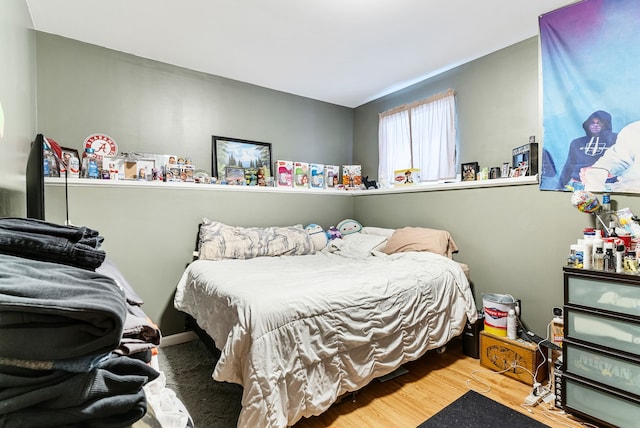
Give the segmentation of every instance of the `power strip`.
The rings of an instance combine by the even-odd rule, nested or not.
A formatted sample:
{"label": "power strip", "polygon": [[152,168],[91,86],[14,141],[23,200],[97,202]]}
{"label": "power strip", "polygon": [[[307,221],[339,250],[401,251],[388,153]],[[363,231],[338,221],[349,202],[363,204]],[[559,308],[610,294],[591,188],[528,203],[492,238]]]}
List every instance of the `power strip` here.
{"label": "power strip", "polygon": [[525,397],[524,402],[525,405],[533,407],[537,405],[542,399],[542,397],[540,396],[536,396],[532,393]]}
{"label": "power strip", "polygon": [[531,393],[524,399],[524,405],[533,407],[542,401],[548,403],[555,399],[555,395],[546,387],[542,386],[540,383],[536,382],[533,386]]}

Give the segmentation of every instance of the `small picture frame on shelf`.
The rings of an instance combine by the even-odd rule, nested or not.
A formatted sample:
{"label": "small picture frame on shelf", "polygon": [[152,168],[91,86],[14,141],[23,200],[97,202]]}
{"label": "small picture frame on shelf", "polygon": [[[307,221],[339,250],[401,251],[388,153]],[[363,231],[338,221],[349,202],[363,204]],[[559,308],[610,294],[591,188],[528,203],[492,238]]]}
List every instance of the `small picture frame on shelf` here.
{"label": "small picture frame on shelf", "polygon": [[477,175],[479,171],[479,166],[478,162],[470,162],[466,163],[461,163],[461,181],[474,181],[477,179]]}
{"label": "small picture frame on shelf", "polygon": [[[79,163],[81,163],[81,159],[80,159],[78,150],[70,148],[65,147],[61,147],[62,161],[63,162],[59,162],[58,169],[59,167],[60,176],[64,177],[66,171],[66,167],[69,163],[69,160],[73,157],[77,158]],[[79,167],[78,170],[73,172],[79,173]]]}
{"label": "small picture frame on shelf", "polygon": [[245,176],[245,169],[240,167],[225,167],[224,174],[225,172],[225,180],[228,185],[244,185],[246,181]]}
{"label": "small picture frame on shelf", "polygon": [[502,163],[501,178],[509,178],[510,174],[510,163],[508,162]]}

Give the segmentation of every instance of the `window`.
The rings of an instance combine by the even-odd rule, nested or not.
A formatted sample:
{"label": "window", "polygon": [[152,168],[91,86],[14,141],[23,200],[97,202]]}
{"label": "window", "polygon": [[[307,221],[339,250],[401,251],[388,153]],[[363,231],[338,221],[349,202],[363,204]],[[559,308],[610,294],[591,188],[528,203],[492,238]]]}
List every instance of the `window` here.
{"label": "window", "polygon": [[379,163],[378,180],[385,187],[391,186],[394,181],[394,170],[415,168],[420,170],[420,181],[432,181],[456,177],[456,157],[455,94],[451,89],[443,94],[436,95],[428,99],[395,108],[380,114],[379,125]]}

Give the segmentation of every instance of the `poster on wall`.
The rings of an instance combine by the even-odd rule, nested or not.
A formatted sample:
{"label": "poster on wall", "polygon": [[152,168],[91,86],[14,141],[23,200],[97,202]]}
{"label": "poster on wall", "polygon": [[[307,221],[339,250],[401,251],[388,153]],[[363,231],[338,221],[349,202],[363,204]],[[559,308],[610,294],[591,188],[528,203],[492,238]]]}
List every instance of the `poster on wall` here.
{"label": "poster on wall", "polygon": [[640,2],[633,0],[604,1],[600,0],[585,0],[543,15],[539,18],[542,65],[544,142],[540,186],[540,190],[570,191],[580,190],[640,193],[640,30]]}

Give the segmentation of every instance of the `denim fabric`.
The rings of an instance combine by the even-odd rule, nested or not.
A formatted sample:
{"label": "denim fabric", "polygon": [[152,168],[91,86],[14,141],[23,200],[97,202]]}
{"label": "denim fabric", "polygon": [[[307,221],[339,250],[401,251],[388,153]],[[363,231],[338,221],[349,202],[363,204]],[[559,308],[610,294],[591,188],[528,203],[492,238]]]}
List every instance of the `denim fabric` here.
{"label": "denim fabric", "polygon": [[51,223],[36,219],[24,218],[6,217],[0,219],[0,229],[34,233],[48,235],[55,237],[63,238],[75,243],[79,243],[96,248],[102,243],[102,239],[97,231],[87,227],[69,226]]}
{"label": "denim fabric", "polygon": [[40,361],[66,360],[100,355],[114,350],[120,342],[127,313],[123,290],[110,278],[91,271],[75,267],[0,254],[0,357]]}
{"label": "denim fabric", "polygon": [[105,258],[105,252],[98,249],[102,240],[93,229],[57,225],[33,219],[9,218],[0,218],[0,253],[13,255],[38,260],[49,261],[94,270],[102,264]]}
{"label": "denim fabric", "polygon": [[62,371],[31,371],[29,375],[17,376],[13,375],[9,386],[0,384],[0,415],[35,406],[52,409],[65,409],[75,407],[95,399],[134,392],[140,389],[148,382],[158,377],[159,373],[147,364],[140,360],[112,353],[98,364],[96,368],[83,373],[70,373]]}
{"label": "denim fabric", "polygon": [[143,389],[144,385],[158,377],[159,373],[142,361],[124,356],[112,355],[104,360],[91,372],[69,375],[65,372],[41,373],[43,382],[39,383],[33,381],[38,375],[25,376],[25,385],[5,388],[0,384],[0,427],[76,427],[123,427],[131,424],[144,416],[146,409],[146,400]]}

